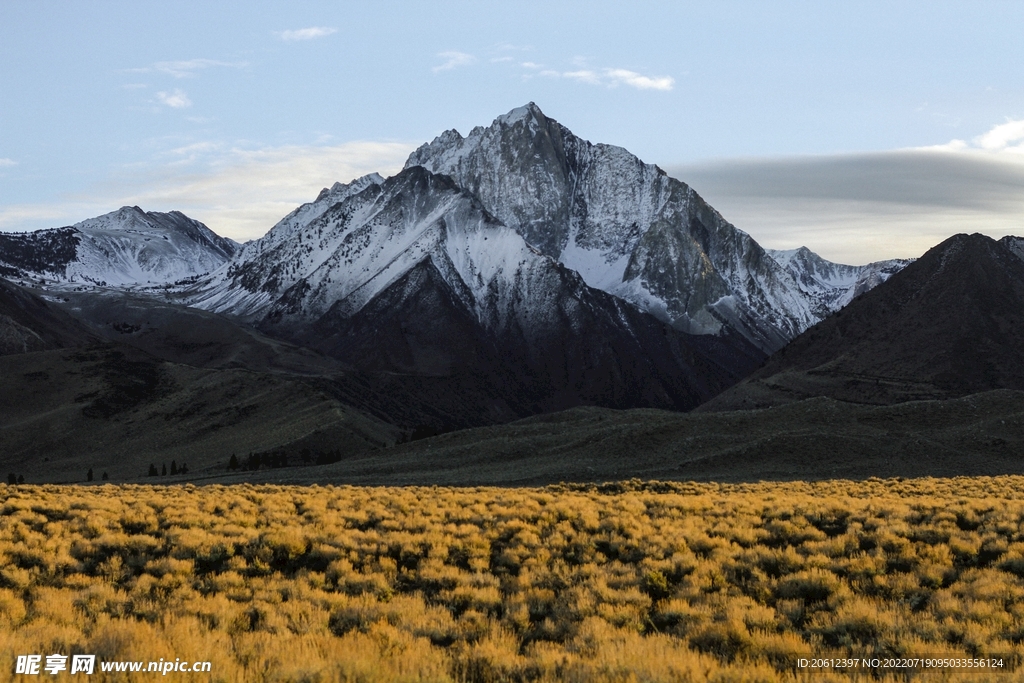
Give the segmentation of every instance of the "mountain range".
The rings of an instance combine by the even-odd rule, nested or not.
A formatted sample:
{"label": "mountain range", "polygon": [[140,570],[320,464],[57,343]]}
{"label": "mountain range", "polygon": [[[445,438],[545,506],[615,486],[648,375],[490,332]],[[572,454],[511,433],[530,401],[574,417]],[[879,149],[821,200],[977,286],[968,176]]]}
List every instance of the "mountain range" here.
{"label": "mountain range", "polygon": [[[914,262],[896,259],[856,267],[829,262],[807,249],[767,250],[708,205],[691,187],[618,147],[584,141],[531,103],[465,135],[449,130],[411,154],[403,170],[389,179],[376,174],[331,186],[281,220],[263,238],[239,245],[180,213],[148,213],[132,206],[64,228],[0,237],[0,350],[7,354],[48,353],[46,376],[106,378],[106,388],[84,387],[68,405],[53,385],[38,382],[37,413],[18,412],[18,425],[35,425],[47,415],[66,415],[50,432],[91,430],[120,386],[151,387],[101,419],[153,427],[155,416],[179,415],[159,402],[196,399],[204,385],[223,405],[202,401],[208,425],[228,436],[254,430],[246,449],[276,453],[282,463],[337,456],[331,434],[347,453],[376,459],[397,446],[413,455],[442,437],[417,439],[459,428],[516,429],[514,421],[572,408],[716,412],[766,409],[825,397],[839,406],[954,399],[987,390],[1021,390],[1015,307],[1024,278],[1024,240],[957,236]],[[258,409],[239,372],[297,396],[318,418],[290,431]],[[222,470],[231,438],[205,441],[204,467]],[[225,410],[262,417],[264,426],[208,418]],[[18,451],[27,463],[42,453],[23,430]],[[0,393],[26,390],[25,380],[0,375]],[[179,437],[146,441],[145,453],[165,453]],[[98,458],[110,442],[100,436],[85,450]],[[711,431],[730,422],[700,417]],[[698,448],[686,462],[709,462]],[[734,456],[715,451],[719,469]]]}

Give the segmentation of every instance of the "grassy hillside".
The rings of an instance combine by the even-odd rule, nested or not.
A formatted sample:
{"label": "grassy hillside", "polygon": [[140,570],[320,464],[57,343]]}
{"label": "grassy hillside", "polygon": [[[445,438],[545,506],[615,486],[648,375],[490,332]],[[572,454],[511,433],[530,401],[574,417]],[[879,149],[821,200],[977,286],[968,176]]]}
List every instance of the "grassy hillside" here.
{"label": "grassy hillside", "polygon": [[212,370],[165,362],[126,346],[99,346],[0,356],[0,394],[10,399],[0,403],[0,477],[10,472],[23,476],[29,483],[84,481],[90,467],[97,481],[105,471],[116,481],[145,477],[149,463],[187,465],[193,477],[212,469],[222,472],[232,454],[244,459],[249,452],[274,448],[289,450],[291,462],[299,462],[304,447],[312,460],[319,451],[347,453],[380,448],[396,439],[399,430],[344,405],[310,385],[287,376],[236,369]]}
{"label": "grassy hillside", "polygon": [[541,485],[564,481],[604,481],[635,477],[671,480],[751,481],[847,478],[1023,474],[1024,466],[1024,392],[1002,390],[946,401],[920,401],[891,406],[863,406],[821,397],[770,409],[703,414],[647,410],[618,411],[598,408],[580,408],[501,425],[453,432],[371,453],[356,454],[332,465],[256,473],[252,481],[287,483],[344,483],[364,485]]}
{"label": "grassy hillside", "polygon": [[[798,655],[1002,658],[1002,671],[926,673],[914,680],[1015,680],[1009,670],[1024,654],[1024,477],[739,485],[630,482],[531,489],[208,487],[0,487],[0,660],[11,664],[18,653],[95,653],[102,660],[209,660],[214,681],[849,681],[847,674],[811,672],[797,667]],[[2,666],[0,681],[15,680],[11,665]],[[92,680],[116,680],[116,675],[97,673]],[[898,680],[890,672],[874,671],[884,680]]]}

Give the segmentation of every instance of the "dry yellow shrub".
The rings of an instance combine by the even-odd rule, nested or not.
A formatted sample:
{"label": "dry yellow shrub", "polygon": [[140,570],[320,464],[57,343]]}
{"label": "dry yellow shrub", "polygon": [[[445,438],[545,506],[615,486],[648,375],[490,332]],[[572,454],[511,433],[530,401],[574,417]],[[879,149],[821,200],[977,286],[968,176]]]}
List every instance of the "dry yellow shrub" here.
{"label": "dry yellow shrub", "polygon": [[[0,487],[0,662],[0,683],[11,679],[16,654],[95,653],[103,660],[209,660],[214,681],[809,681],[848,680],[846,672],[812,672],[795,665],[799,655],[1001,657],[1008,667],[1024,657],[1024,478],[971,479],[727,485],[630,481],[604,485],[560,485],[544,489],[295,487]],[[917,680],[981,680],[956,671],[924,673]],[[130,680],[126,674],[96,672],[94,680]],[[1014,677],[1006,668],[984,673],[985,680]],[[876,671],[872,680],[900,680],[898,673]]]}

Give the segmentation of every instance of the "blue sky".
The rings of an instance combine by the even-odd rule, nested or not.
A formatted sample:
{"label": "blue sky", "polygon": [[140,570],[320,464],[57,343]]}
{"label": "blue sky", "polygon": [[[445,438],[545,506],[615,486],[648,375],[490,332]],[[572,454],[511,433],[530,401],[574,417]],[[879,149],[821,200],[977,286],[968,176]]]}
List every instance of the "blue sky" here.
{"label": "blue sky", "polygon": [[785,248],[806,244],[829,258],[856,262],[892,256],[914,256],[953,231],[1024,232],[1024,82],[1023,3],[1000,2],[765,2],[668,3],[470,2],[340,3],[318,2],[65,2],[6,0],[0,4],[0,230],[23,230],[67,224],[132,203],[149,210],[180,209],[236,240],[257,237],[297,204],[314,198],[321,187],[374,170],[394,173],[410,150],[448,128],[468,130],[530,100],[585,139],[620,145],[690,183],[730,220],[767,246]]}

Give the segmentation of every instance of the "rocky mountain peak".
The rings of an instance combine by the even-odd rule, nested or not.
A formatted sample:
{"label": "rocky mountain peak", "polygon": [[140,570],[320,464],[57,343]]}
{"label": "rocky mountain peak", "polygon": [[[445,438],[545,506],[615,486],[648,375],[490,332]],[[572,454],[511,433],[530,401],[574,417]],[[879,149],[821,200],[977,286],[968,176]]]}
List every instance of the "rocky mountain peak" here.
{"label": "rocky mountain peak", "polygon": [[1024,237],[1012,236],[1005,236],[999,240],[1000,243],[1020,258],[1024,260]]}
{"label": "rocky mountain peak", "polygon": [[773,350],[819,318],[793,278],[744,233],[733,227],[682,181],[671,178],[655,165],[645,163],[621,147],[585,142],[531,103],[497,118],[488,128],[476,128],[466,137],[449,132],[416,150],[406,163],[451,176],[458,185],[478,198],[487,210],[519,233],[534,247],[580,274],[589,285],[626,300],[676,328],[693,333],[721,333],[724,325],[734,328],[765,350]]}
{"label": "rocky mountain peak", "polygon": [[546,118],[541,110],[532,100],[525,105],[513,109],[506,114],[500,116],[495,119],[494,124],[510,126],[520,121],[527,121],[532,120],[539,123],[546,121]]}

